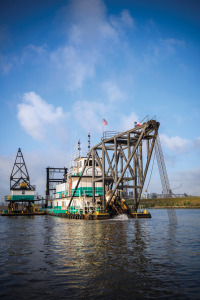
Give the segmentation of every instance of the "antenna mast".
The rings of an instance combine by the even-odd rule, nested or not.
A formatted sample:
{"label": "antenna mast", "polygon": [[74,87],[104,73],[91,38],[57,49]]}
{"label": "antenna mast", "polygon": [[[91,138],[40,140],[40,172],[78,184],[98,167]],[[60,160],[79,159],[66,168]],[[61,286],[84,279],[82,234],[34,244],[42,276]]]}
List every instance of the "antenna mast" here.
{"label": "antenna mast", "polygon": [[89,132],[88,137],[88,154],[90,151],[90,138],[91,136]]}
{"label": "antenna mast", "polygon": [[79,157],[82,155],[80,155],[81,149],[81,143],[79,138],[78,145]]}

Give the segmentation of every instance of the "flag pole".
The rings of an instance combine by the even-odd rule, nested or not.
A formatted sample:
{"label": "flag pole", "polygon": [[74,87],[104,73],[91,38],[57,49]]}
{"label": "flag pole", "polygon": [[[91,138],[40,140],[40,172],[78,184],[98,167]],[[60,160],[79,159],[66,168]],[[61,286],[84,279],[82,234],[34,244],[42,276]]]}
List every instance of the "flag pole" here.
{"label": "flag pole", "polygon": [[105,119],[103,119],[102,125],[103,137],[104,139],[104,125],[107,125],[107,123]]}

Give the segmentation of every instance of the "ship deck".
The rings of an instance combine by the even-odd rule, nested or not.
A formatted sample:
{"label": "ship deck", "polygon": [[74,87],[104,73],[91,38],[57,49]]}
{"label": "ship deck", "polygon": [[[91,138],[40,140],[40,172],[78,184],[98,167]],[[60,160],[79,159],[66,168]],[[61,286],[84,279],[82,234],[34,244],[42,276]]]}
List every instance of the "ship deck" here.
{"label": "ship deck", "polygon": [[5,212],[1,213],[1,216],[31,216],[40,215],[44,215],[47,213],[45,212],[26,212],[28,213],[24,212],[23,213],[21,212],[10,212],[4,213]]}

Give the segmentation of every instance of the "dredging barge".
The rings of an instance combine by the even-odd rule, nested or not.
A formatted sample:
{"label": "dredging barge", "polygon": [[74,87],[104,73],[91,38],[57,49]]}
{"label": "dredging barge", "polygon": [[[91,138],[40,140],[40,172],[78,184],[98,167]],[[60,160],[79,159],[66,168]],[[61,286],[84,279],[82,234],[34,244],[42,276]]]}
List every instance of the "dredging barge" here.
{"label": "dredging barge", "polygon": [[[136,124],[134,128],[123,133],[109,132],[105,133],[100,143],[90,149],[90,140],[89,138],[88,152],[85,157],[80,155],[80,140],[78,144],[79,155],[72,163],[70,169],[62,168],[65,170],[62,182],[56,185],[55,194],[53,198],[50,195],[49,186],[49,182],[47,179],[46,200],[45,209],[46,213],[51,215],[75,219],[107,219],[118,215],[125,214],[131,218],[151,218],[151,215],[145,210],[142,212],[138,212],[139,203],[144,184],[160,124],[153,119],[142,124]],[[128,206],[124,198],[124,194],[129,189],[133,190],[134,203],[132,207]],[[46,177],[49,179],[49,172]],[[146,151],[143,150],[146,145]]]}
{"label": "dredging barge", "polygon": [[[37,215],[46,214],[73,219],[99,220],[111,218],[120,215],[124,214],[131,218],[151,218],[151,215],[146,210],[138,212],[139,203],[156,139],[158,134],[159,122],[153,119],[142,124],[135,124],[134,128],[123,133],[109,132],[105,132],[100,143],[90,149],[90,136],[89,134],[88,152],[86,156],[81,156],[80,151],[80,140],[78,144],[79,155],[73,161],[69,170],[66,168],[56,168],[64,171],[62,180],[53,181],[57,183],[53,197],[50,194],[50,183],[53,183],[50,179],[49,172],[51,168],[47,168],[47,176],[45,205],[40,211],[36,211],[34,202],[40,200],[35,197],[35,187],[30,184],[30,180],[23,156],[20,147],[17,155],[10,179],[10,187],[11,195],[5,199],[9,202],[8,209],[4,211],[2,215],[6,216],[23,215]],[[133,194],[134,202],[132,206],[127,205],[124,195],[128,190],[130,188]],[[21,208],[18,207],[21,203]]]}

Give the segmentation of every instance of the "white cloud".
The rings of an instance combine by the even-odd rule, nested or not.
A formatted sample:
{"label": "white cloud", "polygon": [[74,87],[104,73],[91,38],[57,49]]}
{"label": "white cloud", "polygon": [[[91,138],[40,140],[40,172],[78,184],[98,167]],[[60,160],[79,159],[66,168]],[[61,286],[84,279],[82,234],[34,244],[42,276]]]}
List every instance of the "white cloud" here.
{"label": "white cloud", "polygon": [[81,101],[77,101],[75,104],[73,109],[74,115],[77,121],[78,121],[82,128],[89,132],[93,131],[102,132],[102,119],[105,115],[107,111],[106,105],[104,103],[98,102]]}
{"label": "white cloud", "polygon": [[[116,104],[118,100],[122,100],[126,97],[118,86],[113,80],[103,82],[100,86],[104,94],[98,97],[100,98],[92,101],[79,101],[75,102],[73,109],[73,114],[79,123],[82,128],[88,131],[97,131],[98,133],[102,132],[102,119],[104,118],[108,121],[109,130],[111,130],[113,122],[112,121],[113,117],[117,110],[117,106]],[[119,120],[118,124],[122,124],[123,128],[128,126],[128,121],[127,117],[123,117],[119,116]],[[104,129],[108,130],[107,125]],[[121,118],[123,120],[120,122]],[[131,115],[130,118],[131,120]]]}
{"label": "white cloud", "polygon": [[161,134],[160,137],[161,141],[164,145],[165,146],[173,151],[177,153],[183,153],[187,152],[190,141],[186,139],[184,139],[178,136],[172,137],[171,138],[164,134]]}
{"label": "white cloud", "polygon": [[[200,184],[199,186],[200,178],[200,167],[193,169],[187,169],[179,171],[178,171],[174,169],[170,172],[168,172],[168,176],[171,190],[172,189],[173,194],[183,194],[185,193],[189,195],[196,196],[200,196]],[[158,167],[156,162],[154,162],[154,166],[152,175],[149,186],[148,192],[150,193],[152,192],[161,193],[162,191],[161,179],[160,179]],[[148,184],[150,176],[151,170],[151,164],[150,166],[147,175],[145,183],[145,189]]]}
{"label": "white cloud", "polygon": [[9,72],[13,67],[13,62],[6,56],[0,54],[0,68],[1,72],[5,75],[9,73]]}
{"label": "white cloud", "polygon": [[44,62],[49,59],[49,54],[47,50],[47,46],[45,45],[40,46],[36,46],[32,44],[30,44],[24,48],[21,58],[17,61],[18,65],[21,65],[26,63],[35,64],[40,64]]}
{"label": "white cloud", "polygon": [[135,27],[135,23],[133,18],[131,16],[128,10],[126,9],[124,9],[121,13],[121,18],[122,24],[123,24],[128,27],[132,28]]}
{"label": "white cloud", "polygon": [[138,117],[136,113],[133,112],[129,115],[125,115],[121,116],[120,121],[120,125],[121,131],[124,131],[129,130],[133,128],[134,128],[134,122],[138,122]]}
{"label": "white cloud", "polygon": [[0,52],[0,69],[2,73],[2,74],[7,75],[15,66],[19,67],[26,63],[33,64],[40,64],[45,62],[49,60],[49,53],[48,53],[46,45],[42,46],[36,46],[31,44],[25,47],[20,57],[19,56],[7,55],[2,55]]}
{"label": "white cloud", "polygon": [[182,183],[182,185],[180,189],[176,190],[174,190],[174,193],[179,193],[177,192],[183,193],[187,193],[185,194],[200,196],[200,184],[199,186],[200,178],[200,168],[195,168],[197,169],[190,169],[182,171],[177,172],[173,172],[173,173],[171,176],[171,182],[173,182],[175,187],[175,182],[177,186],[181,183]]}
{"label": "white cloud", "polygon": [[110,21],[114,28],[115,28],[120,31],[122,31],[124,27],[130,28],[134,29],[135,27],[135,22],[133,18],[131,16],[128,10],[126,9],[125,9],[121,11],[120,16],[112,16],[110,17]]}
{"label": "white cloud", "polygon": [[75,0],[70,3],[65,12],[67,21],[69,18],[69,24],[66,25],[67,41],[64,45],[50,54],[52,69],[56,70],[67,89],[72,91],[81,88],[83,84],[86,80],[95,76],[97,66],[105,64],[106,54],[116,54],[115,48],[122,49],[123,41],[120,37],[121,33],[124,32],[127,27],[133,27],[133,20],[127,10],[122,11],[120,18],[114,18],[109,19],[106,12],[106,8],[102,0],[87,0],[83,1]]}
{"label": "white cloud", "polygon": [[156,63],[156,64],[161,61],[168,59],[172,56],[175,55],[178,49],[186,47],[185,46],[185,41],[177,39],[172,38],[166,39],[162,39],[158,38],[153,41],[153,43],[151,40],[149,47],[147,47],[149,54],[145,55],[146,60],[148,63],[151,62]]}
{"label": "white cloud", "polygon": [[14,162],[14,156],[0,156],[0,192],[0,199],[1,201],[4,197],[4,196],[9,194],[9,190],[10,186],[9,182],[12,169]]}
{"label": "white cloud", "polygon": [[113,101],[120,100],[124,100],[125,96],[124,94],[116,84],[114,81],[107,81],[102,84],[102,87],[107,96],[107,99],[112,102]]}
{"label": "white cloud", "polygon": [[194,143],[195,149],[200,150],[200,137],[197,137],[194,141]]}
{"label": "white cloud", "polygon": [[165,48],[166,49],[168,53],[174,53],[177,46],[178,47],[183,47],[185,46],[185,42],[182,40],[171,38],[167,39],[161,39],[160,42],[160,46],[161,48]]}
{"label": "white cloud", "polygon": [[70,3],[67,9],[70,13],[70,17],[71,25],[67,31],[68,35],[69,44],[74,45],[79,45],[87,47],[86,48],[94,47],[98,47],[102,44],[102,39],[114,39],[117,37],[117,33],[111,25],[107,19],[106,12],[106,8],[102,0],[85,0],[83,1],[75,0]]}
{"label": "white cloud", "polygon": [[49,45],[41,45],[37,46],[33,44],[27,45],[23,50],[21,57],[17,57],[12,59],[0,56],[0,67],[5,75],[15,66],[21,67],[24,64],[38,65],[39,64],[46,68],[46,74],[52,78],[55,86],[56,83],[70,91],[80,89],[85,81],[96,76],[97,67],[107,66],[113,58],[118,56],[122,51],[124,60],[127,54],[130,56],[127,45],[126,32],[129,28],[134,29],[134,21],[128,10],[122,10],[118,16],[110,16],[107,11],[103,0],[70,0],[67,6],[61,8],[57,14],[57,21],[63,25],[59,32],[64,33],[64,40],[61,45],[50,50]]}
{"label": "white cloud", "polygon": [[22,98],[22,103],[18,104],[18,112],[17,116],[20,123],[24,130],[35,139],[39,140],[44,138],[46,131],[46,127],[51,124],[55,124],[59,121],[63,119],[65,115],[62,108],[60,107],[55,108],[53,105],[49,104],[44,100],[40,96],[33,92],[29,92],[24,94]]}
{"label": "white cloud", "polygon": [[51,53],[51,60],[55,69],[54,71],[58,72],[62,78],[65,82],[67,89],[72,91],[76,89],[81,87],[83,82],[87,78],[92,78],[95,72],[94,64],[95,66],[96,56],[91,54],[91,58],[86,52],[82,51],[77,48],[70,46],[65,46],[67,47],[57,49],[55,52]]}

